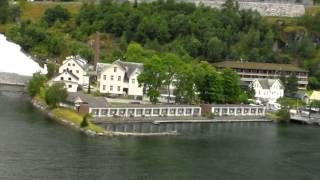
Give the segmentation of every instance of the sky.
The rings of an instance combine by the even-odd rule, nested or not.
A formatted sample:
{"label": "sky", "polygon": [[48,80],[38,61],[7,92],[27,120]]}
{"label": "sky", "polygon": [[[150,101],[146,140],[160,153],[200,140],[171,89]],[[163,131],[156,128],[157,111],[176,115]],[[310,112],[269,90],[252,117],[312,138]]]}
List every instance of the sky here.
{"label": "sky", "polygon": [[2,34],[0,34],[0,72],[5,72],[14,73],[26,76],[32,76],[32,74],[39,71],[44,74],[48,73],[47,72],[46,69],[41,68],[39,65],[28,56],[21,51],[21,47],[18,45],[14,43],[7,41],[6,37]]}

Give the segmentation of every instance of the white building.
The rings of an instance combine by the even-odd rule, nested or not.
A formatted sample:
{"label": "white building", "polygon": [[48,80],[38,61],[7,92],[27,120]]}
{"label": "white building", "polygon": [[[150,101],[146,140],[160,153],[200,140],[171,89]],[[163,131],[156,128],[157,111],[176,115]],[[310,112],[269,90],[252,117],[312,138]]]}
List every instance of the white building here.
{"label": "white building", "polygon": [[255,97],[260,100],[270,102],[276,102],[278,98],[283,97],[284,95],[284,87],[279,79],[255,79],[255,80],[251,82],[249,86],[255,90]]}
{"label": "white building", "polygon": [[77,81],[79,85],[84,86],[88,85],[89,83],[89,77],[87,73],[89,66],[86,60],[83,59],[79,56],[69,56],[71,57],[67,57],[66,60],[64,60],[62,65],[59,68],[59,73],[61,73],[67,71],[71,72],[74,75],[79,79]]}
{"label": "white building", "polygon": [[69,71],[65,71],[61,73],[53,78],[49,81],[48,80],[48,85],[50,86],[55,83],[64,83],[66,88],[68,92],[77,92],[78,86],[78,84],[79,78]]}
{"label": "white building", "polygon": [[108,63],[98,63],[97,68],[97,72],[98,88],[100,92],[113,95],[127,95],[135,97],[143,97],[143,87],[139,87],[138,78],[139,74],[143,71],[143,64],[140,63],[126,62],[118,60],[110,64]]}

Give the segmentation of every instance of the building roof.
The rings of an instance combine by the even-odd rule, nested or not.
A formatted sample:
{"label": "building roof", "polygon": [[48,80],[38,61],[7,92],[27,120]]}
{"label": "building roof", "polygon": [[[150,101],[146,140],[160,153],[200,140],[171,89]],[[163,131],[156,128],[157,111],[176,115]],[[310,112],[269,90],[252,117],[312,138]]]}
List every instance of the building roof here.
{"label": "building roof", "polygon": [[265,108],[265,106],[253,106],[245,104],[211,104],[212,107],[221,108],[219,107],[223,108],[227,107],[232,108],[247,108],[254,107],[261,108]]}
{"label": "building roof", "polygon": [[130,77],[132,74],[136,69],[140,69],[140,71],[143,67],[143,65],[144,64],[140,63],[129,62],[118,60],[113,63],[115,63],[119,65],[125,69],[128,77]]}
{"label": "building roof", "polygon": [[74,56],[70,56],[65,58],[67,59],[62,63],[64,64],[70,60],[74,60],[83,70],[86,70],[89,66],[89,65],[86,60],[82,58],[78,55]]}
{"label": "building roof", "polygon": [[282,64],[268,63],[250,62],[231,61],[224,61],[222,62],[215,63],[213,64],[215,67],[222,68],[229,68],[236,69],[234,68],[245,69],[250,69],[267,70],[284,71],[303,72],[309,72],[299,67],[295,66],[291,64]]}
{"label": "building roof", "polygon": [[112,64],[116,64],[123,68],[125,70],[127,77],[130,77],[137,69],[141,70],[143,68],[143,64],[142,63],[138,63],[122,61],[119,59],[117,60],[111,64],[109,63],[98,63],[97,66],[97,70],[98,74],[102,72],[104,70],[110,67],[111,67]]}
{"label": "building roof", "polygon": [[118,104],[114,105],[110,105],[107,107],[112,108],[157,108],[161,107],[165,108],[174,107],[199,107],[201,106],[193,105],[177,104]]}
{"label": "building roof", "polygon": [[103,97],[97,97],[87,94],[85,94],[81,92],[71,92],[68,94],[67,101],[73,103],[77,102],[78,103],[80,102],[90,104],[88,105],[92,108],[102,108],[107,107],[107,102],[105,98]]}
{"label": "building roof", "polygon": [[256,79],[259,83],[263,89],[270,89],[273,85],[275,82],[279,81],[281,85],[281,90],[283,87],[283,86],[280,80],[278,79]]}
{"label": "building roof", "polygon": [[309,99],[312,100],[320,100],[320,91],[313,91]]}

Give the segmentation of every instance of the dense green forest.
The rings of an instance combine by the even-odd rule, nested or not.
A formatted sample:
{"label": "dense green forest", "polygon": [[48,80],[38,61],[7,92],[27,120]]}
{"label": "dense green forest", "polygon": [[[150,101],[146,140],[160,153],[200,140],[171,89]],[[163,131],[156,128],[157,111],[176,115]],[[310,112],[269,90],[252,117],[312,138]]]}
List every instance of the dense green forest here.
{"label": "dense green forest", "polygon": [[[10,39],[21,45],[23,49],[36,57],[41,61],[48,59],[52,61],[61,62],[65,56],[72,54],[79,54],[91,62],[93,58],[93,39],[98,30],[101,34],[101,61],[110,62],[118,58],[134,61],[142,62],[146,64],[152,59],[160,64],[169,56],[173,59],[179,59],[183,65],[191,66],[190,72],[198,66],[197,62],[204,61],[211,63],[222,61],[227,59],[262,62],[279,63],[291,63],[305,68],[310,71],[309,88],[314,89],[320,89],[320,73],[319,66],[320,62],[318,50],[320,43],[320,12],[308,13],[300,18],[268,18],[260,16],[256,11],[240,10],[236,2],[232,0],[227,0],[222,9],[214,9],[203,6],[197,7],[193,4],[169,0],[165,1],[161,0],[150,3],[116,3],[109,0],[101,0],[100,4],[84,3],[77,12],[72,12],[61,6],[57,6],[47,9],[39,19],[31,21],[20,18],[21,10],[15,6],[11,6],[1,1],[0,8],[6,10],[1,10],[0,19],[1,23],[10,22],[11,25],[7,28],[6,33]],[[224,98],[214,97],[220,101],[228,101]],[[16,13],[7,13],[11,11]]]}

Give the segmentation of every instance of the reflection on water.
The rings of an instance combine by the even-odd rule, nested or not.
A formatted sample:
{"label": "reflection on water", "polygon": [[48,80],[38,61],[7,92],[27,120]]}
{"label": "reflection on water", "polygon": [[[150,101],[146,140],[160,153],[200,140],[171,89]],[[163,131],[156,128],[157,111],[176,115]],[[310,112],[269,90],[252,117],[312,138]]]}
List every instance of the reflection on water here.
{"label": "reflection on water", "polygon": [[267,122],[247,122],[225,123],[166,123],[154,124],[150,122],[146,123],[104,123],[99,125],[105,128],[106,130],[116,132],[142,133],[154,133],[169,132],[176,131],[182,134],[197,133],[203,133],[218,134],[226,132],[228,133],[232,132],[233,133],[237,133],[245,132],[249,129],[252,131],[258,130],[266,126],[275,126],[273,125],[268,125],[273,123]]}

